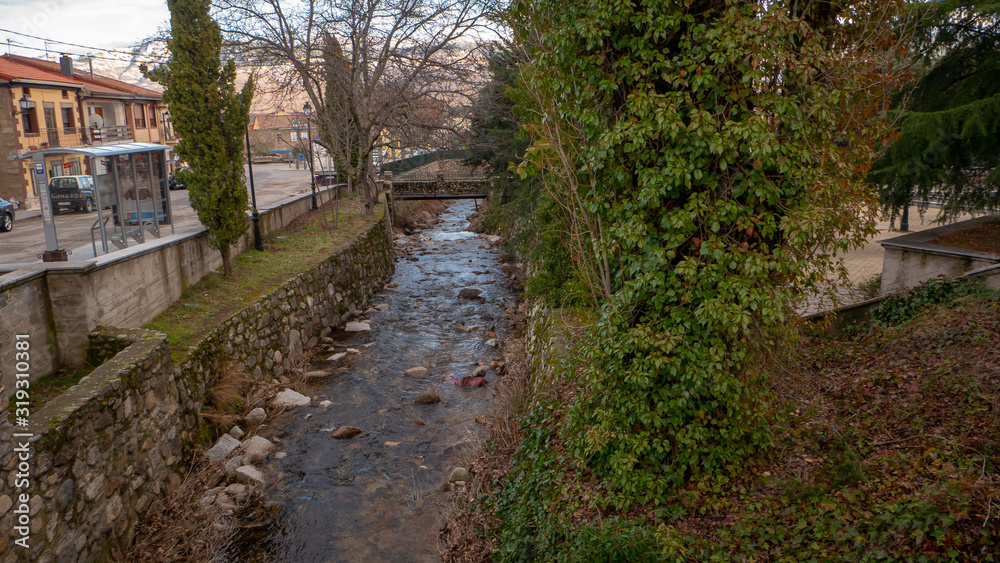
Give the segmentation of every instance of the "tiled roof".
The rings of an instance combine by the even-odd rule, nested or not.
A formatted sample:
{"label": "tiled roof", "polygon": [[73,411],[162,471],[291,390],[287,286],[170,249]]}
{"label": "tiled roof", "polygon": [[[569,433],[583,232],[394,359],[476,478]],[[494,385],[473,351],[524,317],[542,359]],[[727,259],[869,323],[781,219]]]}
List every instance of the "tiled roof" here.
{"label": "tiled roof", "polygon": [[9,55],[0,56],[0,80],[8,81],[17,80],[28,80],[64,84],[70,87],[79,88],[84,87],[84,84],[78,80],[64,76],[59,72],[57,67],[55,72],[44,68],[40,68],[36,66],[24,64],[19,61],[20,57],[16,57]]}
{"label": "tiled roof", "polygon": [[[59,63],[55,62],[7,54],[0,57],[0,78],[3,78],[4,64],[23,70],[20,72],[43,74],[50,77],[45,79],[33,78],[39,80],[66,82],[81,86],[94,94],[105,95],[112,97],[125,97],[162,100],[162,93],[130,84],[110,78],[98,75],[91,78],[89,74],[75,69],[73,79],[62,75]],[[26,78],[21,75],[16,78]]]}

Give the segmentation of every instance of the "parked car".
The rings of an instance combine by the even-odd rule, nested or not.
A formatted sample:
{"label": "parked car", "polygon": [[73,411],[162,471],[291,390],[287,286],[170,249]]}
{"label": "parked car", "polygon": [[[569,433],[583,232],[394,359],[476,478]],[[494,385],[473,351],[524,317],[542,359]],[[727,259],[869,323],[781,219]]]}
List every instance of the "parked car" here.
{"label": "parked car", "polygon": [[12,230],[15,213],[17,206],[13,203],[2,198],[0,198],[0,232],[7,232]]}
{"label": "parked car", "polygon": [[[170,190],[186,189],[184,177],[185,174],[190,168],[185,166],[177,169],[174,174],[169,175],[168,180],[168,186]],[[179,180],[176,176],[180,175]]]}
{"label": "parked car", "polygon": [[91,213],[96,209],[96,196],[92,177],[80,175],[81,176],[64,176],[51,179],[49,185],[50,199],[52,203],[53,213],[57,214],[66,209]]}

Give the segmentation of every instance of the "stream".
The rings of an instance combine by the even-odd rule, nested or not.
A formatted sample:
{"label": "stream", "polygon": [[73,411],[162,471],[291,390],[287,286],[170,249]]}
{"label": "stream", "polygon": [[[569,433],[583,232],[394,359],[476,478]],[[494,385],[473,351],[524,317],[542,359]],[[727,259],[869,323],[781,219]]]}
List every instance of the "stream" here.
{"label": "stream", "polygon": [[[370,324],[371,332],[337,333],[324,356],[347,351],[343,359],[314,361],[309,370],[333,370],[334,375],[302,391],[313,398],[310,405],[291,410],[273,423],[270,433],[281,454],[266,468],[272,483],[266,497],[281,507],[263,526],[243,531],[216,556],[222,562],[438,561],[437,533],[451,504],[448,481],[453,468],[465,466],[491,407],[492,388],[498,376],[490,367],[501,356],[497,346],[507,335],[507,308],[515,308],[516,295],[505,277],[499,253],[483,238],[467,230],[472,201],[453,202],[433,228],[396,238],[397,267],[387,286],[373,296],[360,320]],[[481,366],[487,368],[484,387],[468,388],[455,384]],[[333,439],[330,433],[347,424],[363,431],[352,439]],[[438,391],[439,404],[415,404],[420,393]],[[483,292],[476,298],[458,298],[464,288]],[[408,375],[403,372],[416,366],[428,369],[425,374]]]}

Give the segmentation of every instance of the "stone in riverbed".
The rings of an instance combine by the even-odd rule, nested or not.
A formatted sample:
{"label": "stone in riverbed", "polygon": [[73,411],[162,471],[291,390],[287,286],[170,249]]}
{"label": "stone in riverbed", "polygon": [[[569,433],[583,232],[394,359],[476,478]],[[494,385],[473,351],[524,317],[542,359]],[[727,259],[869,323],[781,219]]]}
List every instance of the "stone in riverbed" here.
{"label": "stone in riverbed", "polygon": [[440,402],[440,395],[435,391],[425,391],[417,396],[414,403],[421,404],[435,404]]}
{"label": "stone in riverbed", "polygon": [[303,374],[303,378],[307,380],[312,380],[321,379],[326,377],[332,375],[332,372],[324,370],[312,370],[314,371],[309,371]]}
{"label": "stone in riverbed", "polygon": [[241,445],[240,441],[228,434],[224,434],[213,447],[208,450],[205,454],[210,461],[214,463],[220,462],[226,458]]}
{"label": "stone in riverbed", "polygon": [[355,322],[354,321],[346,323],[344,330],[347,332],[361,332],[370,331],[371,329],[369,324],[365,322]]}
{"label": "stone in riverbed", "polygon": [[407,376],[411,376],[415,377],[427,375],[428,371],[429,371],[426,367],[422,366],[416,366],[405,370],[404,374]]}
{"label": "stone in riverbed", "polygon": [[460,291],[458,297],[462,299],[476,299],[481,295],[482,291],[477,289],[469,288],[465,288]]}
{"label": "stone in riverbed", "polygon": [[337,439],[349,439],[353,438],[362,433],[362,430],[356,427],[350,426],[342,426],[332,433],[330,437]]}
{"label": "stone in riverbed", "polygon": [[240,482],[249,485],[256,486],[264,483],[264,477],[260,470],[250,465],[243,465],[236,470],[236,479]]}
{"label": "stone in riverbed", "polygon": [[286,389],[278,394],[272,402],[272,406],[278,408],[295,407],[308,405],[312,399],[290,389]]}
{"label": "stone in riverbed", "polygon": [[465,482],[471,480],[471,475],[467,469],[463,467],[456,467],[451,473],[449,477],[448,481],[453,483],[458,481]]}
{"label": "stone in riverbed", "polygon": [[235,426],[227,433],[238,440],[240,440],[245,436],[245,432],[238,426]]}
{"label": "stone in riverbed", "polygon": [[244,450],[243,457],[246,464],[253,464],[264,460],[270,452],[277,448],[271,441],[259,436],[254,436],[243,445]]}
{"label": "stone in riverbed", "polygon": [[344,358],[347,354],[346,352],[342,352],[334,354],[327,358],[327,361],[338,361]]}
{"label": "stone in riverbed", "polygon": [[474,377],[484,377],[490,369],[486,366],[479,366],[474,369],[472,376]]}
{"label": "stone in riverbed", "polygon": [[244,465],[243,460],[243,456],[236,456],[228,461],[225,466],[227,477],[232,478],[235,474],[236,469]]}
{"label": "stone in riverbed", "polygon": [[264,409],[260,407],[257,407],[249,412],[244,418],[244,420],[248,425],[253,426],[260,424],[266,417],[266,413]]}
{"label": "stone in riverbed", "polygon": [[379,304],[374,306],[375,309],[383,312],[388,310],[390,305],[386,304]]}

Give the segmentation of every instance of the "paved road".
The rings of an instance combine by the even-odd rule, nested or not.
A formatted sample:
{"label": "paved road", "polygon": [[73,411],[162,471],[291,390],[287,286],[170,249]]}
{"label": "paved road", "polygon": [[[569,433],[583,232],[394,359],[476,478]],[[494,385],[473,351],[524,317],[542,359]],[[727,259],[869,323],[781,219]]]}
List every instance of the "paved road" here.
{"label": "paved road", "polygon": [[[286,164],[254,165],[254,177],[258,208],[263,210],[288,197],[308,193],[310,189],[308,171],[289,168]],[[0,233],[0,264],[40,262],[39,254],[46,248],[41,217],[33,213],[23,211],[16,215],[13,230],[7,233]],[[98,218],[98,213],[65,213],[55,217],[58,247],[74,251],[70,261],[92,258],[91,241],[91,230]],[[201,227],[194,211],[189,205],[187,190],[170,191],[172,208],[175,215],[175,234],[181,234],[199,231]],[[101,250],[99,232],[97,238],[97,249]],[[162,226],[166,234],[170,234],[168,226]]]}

